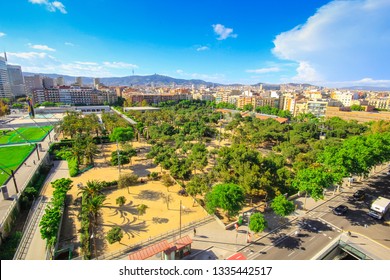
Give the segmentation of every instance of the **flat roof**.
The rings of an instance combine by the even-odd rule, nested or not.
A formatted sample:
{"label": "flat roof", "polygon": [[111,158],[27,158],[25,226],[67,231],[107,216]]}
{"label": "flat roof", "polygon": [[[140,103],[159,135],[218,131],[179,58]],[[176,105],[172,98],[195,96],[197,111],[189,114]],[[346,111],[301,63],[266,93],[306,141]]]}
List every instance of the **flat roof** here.
{"label": "flat roof", "polygon": [[124,111],[141,111],[156,110],[161,110],[161,108],[154,107],[150,107],[150,106],[148,107],[124,107]]}

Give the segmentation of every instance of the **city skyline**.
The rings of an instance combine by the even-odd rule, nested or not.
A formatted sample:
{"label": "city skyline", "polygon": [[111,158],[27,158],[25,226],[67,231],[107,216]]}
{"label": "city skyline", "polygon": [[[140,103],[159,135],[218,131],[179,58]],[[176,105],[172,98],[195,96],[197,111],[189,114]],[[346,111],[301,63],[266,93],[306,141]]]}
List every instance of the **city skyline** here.
{"label": "city skyline", "polygon": [[390,2],[383,0],[322,1],[311,2],[303,1],[277,1],[270,3],[222,1],[188,3],[184,4],[177,1],[128,3],[124,1],[84,1],[76,3],[70,1],[28,0],[19,0],[5,3],[1,12],[2,22],[0,26],[0,45],[7,53],[9,63],[21,65],[24,72],[51,73],[76,76],[107,77],[159,74],[182,79],[200,79],[210,82],[226,84],[232,83],[253,84],[260,82],[269,83],[309,83],[317,85],[338,87],[359,85],[390,87],[389,69],[386,64],[390,57],[386,49],[390,42],[390,23],[385,17],[390,11]]}

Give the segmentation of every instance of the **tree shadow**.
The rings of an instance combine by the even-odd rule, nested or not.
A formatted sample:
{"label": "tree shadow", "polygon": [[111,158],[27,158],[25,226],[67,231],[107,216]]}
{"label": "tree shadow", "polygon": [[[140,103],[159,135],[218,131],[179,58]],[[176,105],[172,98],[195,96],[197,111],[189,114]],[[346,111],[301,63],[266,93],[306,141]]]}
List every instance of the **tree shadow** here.
{"label": "tree shadow", "polygon": [[156,191],[147,190],[143,190],[136,196],[135,197],[136,199],[145,200],[156,201],[160,199],[161,197],[161,193]]}
{"label": "tree shadow", "polygon": [[310,219],[302,219],[298,224],[301,229],[303,229],[308,232],[317,233],[320,231],[332,231],[332,227],[329,225],[318,220]]}
{"label": "tree shadow", "polygon": [[349,209],[347,213],[346,214],[345,218],[350,222],[352,226],[361,226],[368,225],[366,226],[374,225],[378,223],[378,220],[375,219],[368,215],[368,211],[367,210],[357,209],[358,210]]}
{"label": "tree shadow", "polygon": [[146,169],[148,169],[149,164],[143,163],[145,164],[141,164],[137,163],[130,166],[129,169],[131,170],[140,177],[146,177],[150,172]]}
{"label": "tree shadow", "polygon": [[170,220],[166,218],[154,217],[153,216],[152,221],[153,223],[158,224],[162,224],[170,222],[168,221]]}
{"label": "tree shadow", "polygon": [[[273,245],[278,248],[284,248],[288,250],[291,250],[300,249],[303,242],[300,238],[289,236],[275,236],[277,237],[272,237],[270,238]],[[283,240],[280,239],[283,238]]]}

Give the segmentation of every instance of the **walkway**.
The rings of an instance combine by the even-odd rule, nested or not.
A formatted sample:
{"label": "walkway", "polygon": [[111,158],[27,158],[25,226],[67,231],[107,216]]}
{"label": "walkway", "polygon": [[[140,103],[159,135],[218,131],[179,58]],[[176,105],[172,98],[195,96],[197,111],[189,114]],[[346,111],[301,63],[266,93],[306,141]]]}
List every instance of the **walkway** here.
{"label": "walkway", "polygon": [[22,240],[16,253],[14,259],[33,260],[44,260],[47,258],[46,251],[46,244],[44,240],[42,240],[40,232],[39,223],[44,213],[44,210],[47,204],[50,200],[52,196],[51,182],[57,179],[64,178],[69,178],[69,173],[67,161],[54,161],[54,166],[51,170],[46,179],[43,187],[41,193],[41,199],[38,200],[36,206],[32,208],[30,212],[32,217],[28,220],[24,230]]}

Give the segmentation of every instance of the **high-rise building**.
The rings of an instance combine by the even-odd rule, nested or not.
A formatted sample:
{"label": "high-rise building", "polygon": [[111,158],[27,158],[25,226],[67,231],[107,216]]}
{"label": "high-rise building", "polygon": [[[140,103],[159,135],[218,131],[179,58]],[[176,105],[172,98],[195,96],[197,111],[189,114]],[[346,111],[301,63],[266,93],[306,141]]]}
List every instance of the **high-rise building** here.
{"label": "high-rise building", "polygon": [[0,57],[0,98],[13,98],[13,97],[9,80],[9,77],[7,67],[6,58]]}
{"label": "high-rise building", "polygon": [[94,78],[93,81],[93,85],[95,89],[99,89],[100,81],[100,79],[98,78]]}
{"label": "high-rise building", "polygon": [[44,88],[47,89],[53,88],[55,86],[55,82],[53,78],[47,77],[43,77],[42,82]]}
{"label": "high-rise building", "polygon": [[57,77],[56,82],[58,87],[59,86],[64,86],[65,85],[64,78],[62,77]]}
{"label": "high-rise building", "polygon": [[34,89],[43,89],[43,87],[42,78],[39,76],[41,75],[36,75],[32,76],[28,76],[24,77],[26,89],[28,94],[31,95]]}
{"label": "high-rise building", "polygon": [[76,86],[82,87],[83,86],[82,77],[77,77],[75,83]]}
{"label": "high-rise building", "polygon": [[12,94],[14,97],[21,96],[25,96],[26,94],[26,90],[23,76],[21,66],[15,65],[9,65],[8,63],[7,68],[9,79]]}

